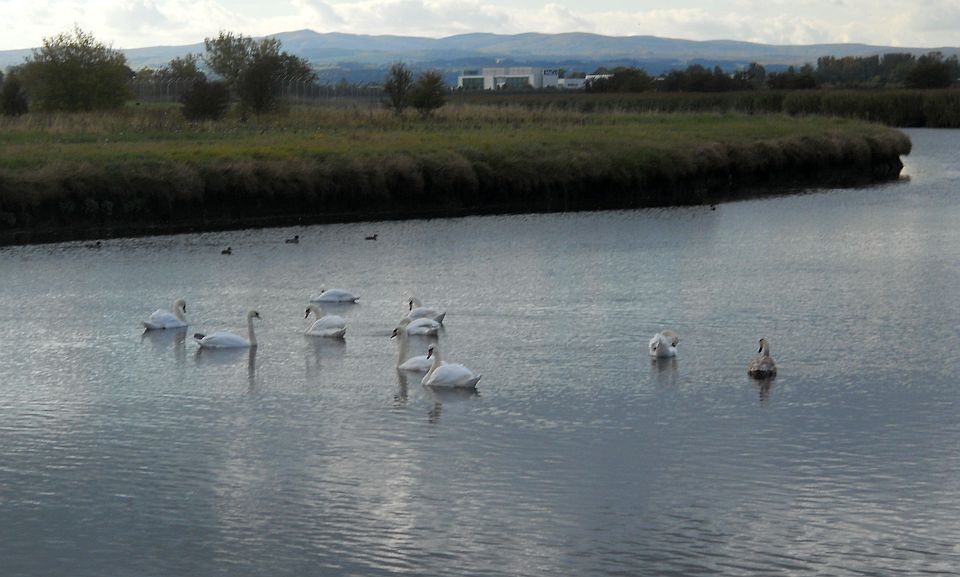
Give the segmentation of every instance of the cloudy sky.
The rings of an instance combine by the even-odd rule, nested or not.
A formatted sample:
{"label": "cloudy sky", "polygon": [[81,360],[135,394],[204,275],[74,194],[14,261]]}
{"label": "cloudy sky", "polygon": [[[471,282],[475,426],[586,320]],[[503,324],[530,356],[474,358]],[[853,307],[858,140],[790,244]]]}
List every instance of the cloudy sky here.
{"label": "cloudy sky", "polygon": [[411,35],[437,37],[469,32],[493,32],[500,33],[581,31],[610,35],[648,35],[699,40],[732,39],[777,44],[803,44],[833,42],[858,42],[882,45],[919,47],[960,46],[960,0],[552,0],[202,0],[0,0],[0,49],[37,47],[44,38],[72,29],[75,24],[116,48],[197,43],[223,29],[254,36],[306,28],[322,32]]}

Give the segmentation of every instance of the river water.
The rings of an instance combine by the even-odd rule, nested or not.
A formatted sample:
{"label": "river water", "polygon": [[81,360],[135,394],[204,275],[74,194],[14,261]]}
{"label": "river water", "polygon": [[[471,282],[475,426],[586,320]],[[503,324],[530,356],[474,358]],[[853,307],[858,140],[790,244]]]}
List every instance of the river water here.
{"label": "river water", "polygon": [[[0,556],[4,576],[596,575],[834,575],[953,574],[960,568],[960,392],[960,132],[909,130],[914,146],[900,182],[859,189],[815,191],[708,207],[335,225],[146,238],[0,249]],[[438,341],[446,357],[482,373],[477,395],[434,392],[397,373],[397,343],[389,338],[411,293],[448,313]],[[352,290],[361,297],[357,305],[335,307],[349,324],[345,341],[306,337],[303,308],[323,284]],[[245,330],[244,314],[253,307],[260,312],[257,352],[198,353],[193,331]],[[139,321],[180,297],[187,300],[190,331],[143,335]],[[761,384],[745,375],[760,336],[768,337],[780,375]],[[645,351],[650,335],[667,327],[680,334],[679,357],[653,364]],[[409,342],[417,354],[427,345],[423,338]]]}

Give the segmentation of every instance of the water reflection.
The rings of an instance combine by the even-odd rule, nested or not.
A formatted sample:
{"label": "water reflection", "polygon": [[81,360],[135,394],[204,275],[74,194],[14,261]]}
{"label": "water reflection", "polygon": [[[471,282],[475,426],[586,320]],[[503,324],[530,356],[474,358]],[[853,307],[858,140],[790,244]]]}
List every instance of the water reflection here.
{"label": "water reflection", "polygon": [[677,383],[677,370],[678,362],[676,357],[650,357],[651,374],[652,378],[656,384],[664,386],[675,386]]}
{"label": "water reflection", "polygon": [[[960,371],[960,227],[958,133],[943,145],[940,167],[923,173],[921,143],[917,143],[911,184],[741,202],[706,208],[378,223],[382,241],[366,244],[355,225],[333,225],[293,231],[252,230],[106,242],[99,252],[73,244],[0,250],[0,488],[2,573],[14,575],[252,575],[269,566],[275,574],[388,575],[402,574],[516,575],[875,574],[956,573],[960,527],[957,445],[960,441],[956,378]],[[442,346],[485,372],[481,401],[473,391],[430,390],[419,385],[423,372],[394,374],[399,354],[387,337],[400,316],[398,294],[431,294],[450,311]],[[262,303],[266,317],[286,320],[258,325],[259,350],[199,351],[188,332],[136,333],[142,311],[176,292],[198,302],[198,326],[233,323],[239,303]],[[302,335],[304,298],[327,281],[362,289],[363,305],[330,306],[350,322],[346,342]],[[782,360],[799,382],[748,380],[735,335],[783,334]],[[682,328],[691,338],[677,359],[648,360],[639,336],[654,324]],[[932,363],[904,366],[921,341]],[[422,354],[432,339],[411,336],[409,354]],[[300,232],[300,249],[279,242]],[[227,245],[239,247],[230,258],[218,254]]]}
{"label": "water reflection", "polygon": [[771,377],[760,378],[750,377],[750,379],[758,391],[760,403],[765,404],[769,402],[771,389],[776,378],[775,376]]}
{"label": "water reflection", "polygon": [[427,391],[433,403],[431,408],[428,413],[428,421],[432,424],[439,424],[444,404],[456,403],[472,399],[479,396],[479,392],[475,388],[453,387],[435,387],[422,385],[422,388]]}
{"label": "water reflection", "polygon": [[757,391],[760,395],[760,404],[765,405],[770,401],[770,390],[773,386],[773,381],[775,377],[771,377],[767,379],[754,379],[754,383],[757,387]]}
{"label": "water reflection", "polygon": [[141,343],[145,342],[150,344],[152,350],[158,354],[166,354],[172,347],[176,361],[180,364],[184,363],[186,359],[186,346],[187,327],[163,330],[144,330],[140,338]]}
{"label": "water reflection", "polygon": [[409,389],[407,372],[399,369],[396,370],[398,383],[397,392],[394,397],[394,408],[405,408],[408,400],[408,391]]}
{"label": "water reflection", "polygon": [[317,377],[322,371],[323,364],[332,360],[342,361],[343,356],[347,349],[347,340],[340,338],[332,338],[312,336],[304,334],[304,339],[307,343],[309,354],[303,356],[306,366],[306,372],[308,376]]}

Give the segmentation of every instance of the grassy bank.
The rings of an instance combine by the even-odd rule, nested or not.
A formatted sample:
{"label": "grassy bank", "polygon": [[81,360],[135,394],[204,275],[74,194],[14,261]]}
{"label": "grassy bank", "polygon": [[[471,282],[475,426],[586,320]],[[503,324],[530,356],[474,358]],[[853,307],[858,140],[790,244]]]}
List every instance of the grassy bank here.
{"label": "grassy bank", "polygon": [[589,113],[566,110],[454,105],[430,121],[397,117],[375,108],[297,110],[244,123],[232,118],[215,123],[189,124],[172,109],[131,109],[119,114],[42,115],[0,120],[0,224],[8,242],[57,237],[152,229],[176,230],[262,223],[306,222],[433,215],[705,203],[749,185],[869,180],[896,177],[901,167],[899,156],[909,152],[910,141],[898,131],[852,120],[725,114],[636,114],[625,112]]}
{"label": "grassy bank", "polygon": [[882,123],[898,127],[960,128],[960,89],[938,90],[805,90],[793,91],[759,90],[739,92],[699,93],[576,94],[521,93],[517,94],[467,94],[458,97],[465,103],[490,106],[523,106],[531,110],[544,109],[567,110],[586,112],[611,111],[624,111],[641,113],[664,112],[691,112],[810,115],[825,115],[859,119]]}

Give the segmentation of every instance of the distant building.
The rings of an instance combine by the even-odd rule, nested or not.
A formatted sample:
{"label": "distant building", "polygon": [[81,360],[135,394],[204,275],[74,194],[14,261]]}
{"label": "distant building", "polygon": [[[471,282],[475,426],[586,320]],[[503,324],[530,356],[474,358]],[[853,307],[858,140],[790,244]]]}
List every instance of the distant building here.
{"label": "distant building", "polygon": [[559,80],[559,87],[563,89],[572,90],[582,90],[586,88],[586,78],[563,78]]}
{"label": "distant building", "polygon": [[488,68],[464,70],[458,78],[458,88],[465,90],[499,90],[503,89],[512,90],[554,88],[559,87],[559,70],[528,67],[507,67],[505,68]]}

